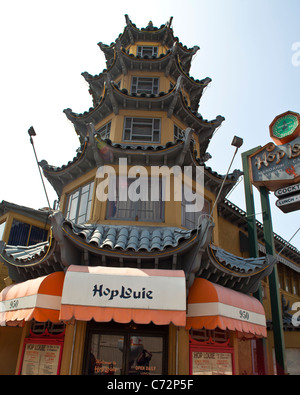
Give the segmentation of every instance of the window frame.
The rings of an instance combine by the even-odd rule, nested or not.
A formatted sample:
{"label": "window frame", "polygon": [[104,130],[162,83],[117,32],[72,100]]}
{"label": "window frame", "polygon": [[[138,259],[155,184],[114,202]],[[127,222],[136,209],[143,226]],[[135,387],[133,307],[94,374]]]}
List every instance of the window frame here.
{"label": "window frame", "polygon": [[4,221],[0,223],[0,241],[4,240],[3,239],[4,234],[6,229],[6,218]]}
{"label": "window frame", "polygon": [[[108,213],[113,210],[115,205],[116,211],[118,211],[117,205],[120,203],[124,203],[128,202],[119,201],[119,176],[116,176],[116,200],[107,200],[106,208],[106,212],[105,219],[108,220],[129,221],[144,222],[156,222],[161,223],[165,222],[165,202],[162,197],[163,197],[163,191],[165,187],[165,182],[163,178],[159,178],[160,200],[156,201],[150,201],[154,204],[160,204],[159,210],[160,214],[160,218],[140,218],[138,215],[139,212],[145,212],[145,209],[141,206],[145,203],[151,202],[139,200],[135,202],[132,201],[130,205],[127,209],[129,211],[133,211],[133,214],[130,216],[113,216]],[[151,178],[148,178],[148,196],[151,196]],[[133,178],[127,178],[127,182],[131,183],[137,179]],[[154,205],[150,211],[150,212],[155,213]],[[111,188],[111,184],[112,178],[109,181],[109,188]],[[125,186],[128,190],[129,185]]]}
{"label": "window frame", "polygon": [[[152,77],[136,76],[132,76],[131,81],[131,91],[130,89],[131,94],[139,94],[143,93],[148,94],[153,94],[157,95],[159,92],[159,77]],[[143,82],[145,84],[149,83],[150,86],[151,84],[151,88],[147,90],[147,89],[143,88],[142,86]]]}
{"label": "window frame", "polygon": [[168,368],[168,326],[157,326],[153,324],[146,325],[134,324],[127,325],[116,323],[98,323],[93,321],[89,321],[87,327],[85,344],[84,357],[82,367],[82,374],[87,375],[89,370],[89,358],[91,350],[91,343],[93,334],[104,335],[116,335],[123,337],[124,345],[124,349],[122,359],[122,374],[128,374],[129,368],[129,356],[130,338],[133,336],[150,337],[161,337],[163,341],[162,364],[162,375],[166,375]]}
{"label": "window frame", "polygon": [[[94,185],[94,180],[93,180],[80,186],[68,194],[67,195],[67,199],[65,213],[65,218],[76,224],[84,224],[89,220],[91,209],[93,199]],[[86,205],[86,209],[84,210],[85,214],[81,214],[81,208],[82,196],[87,193],[88,195]],[[78,200],[76,204],[77,205],[75,209],[75,215],[74,219],[70,218],[70,214],[72,207],[72,203],[69,202],[72,197],[72,202],[77,199]],[[85,220],[82,222],[78,222],[78,219],[84,215]],[[88,192],[82,192],[85,187],[89,187]],[[74,197],[77,193],[79,195]]]}
{"label": "window frame", "polygon": [[[123,141],[133,142],[152,143],[160,143],[161,135],[161,118],[153,118],[131,117],[124,117],[123,134]],[[145,128],[149,126],[151,127],[151,133],[147,134],[143,134],[143,132],[137,133],[139,128]]]}
{"label": "window frame", "polygon": [[[149,57],[156,56],[157,58],[158,54],[158,46],[152,46],[138,45],[137,48],[137,56],[142,56],[140,57],[149,56]],[[149,53],[151,49],[151,54],[145,52],[149,51]]]}
{"label": "window frame", "polygon": [[108,139],[110,139],[111,125],[111,121],[110,121],[105,124],[106,125],[101,126],[98,130],[96,130],[97,135],[103,140]]}
{"label": "window frame", "polygon": [[[174,123],[174,129],[173,127],[174,135],[174,140],[175,144],[178,140],[185,140],[186,136],[185,135],[185,129],[180,128],[179,126]],[[195,139],[192,135],[191,140],[194,146],[196,143]]]}
{"label": "window frame", "polygon": [[[191,230],[197,228],[198,222],[198,218],[203,214],[209,214],[210,212],[210,204],[209,200],[205,199],[205,197],[203,197],[204,201],[204,206],[202,210],[197,212],[186,212],[185,210],[186,204],[192,204],[192,202],[186,200],[184,194],[184,189],[182,186],[182,191],[181,212],[181,226],[185,227],[187,229]],[[189,214],[194,219],[189,219],[186,214]],[[196,192],[194,191],[190,190],[194,193]]]}
{"label": "window frame", "polygon": [[[33,224],[22,221],[16,218],[13,218],[9,233],[8,240],[7,244],[9,245],[18,246],[16,245],[25,246],[29,246],[44,242],[47,240],[48,236],[48,230],[45,225],[44,230],[42,227],[34,225]],[[37,238],[39,239],[33,240],[32,237],[32,231],[35,230],[42,231],[43,235],[42,239]],[[20,234],[20,230],[18,231],[19,235],[15,234],[14,235],[12,234],[14,225],[17,226],[25,226],[22,231],[22,235]],[[17,241],[13,240],[17,239]]]}
{"label": "window frame", "polygon": [[185,134],[183,129],[178,126],[179,125],[174,124],[174,142],[176,142],[178,140],[184,140],[185,138]]}

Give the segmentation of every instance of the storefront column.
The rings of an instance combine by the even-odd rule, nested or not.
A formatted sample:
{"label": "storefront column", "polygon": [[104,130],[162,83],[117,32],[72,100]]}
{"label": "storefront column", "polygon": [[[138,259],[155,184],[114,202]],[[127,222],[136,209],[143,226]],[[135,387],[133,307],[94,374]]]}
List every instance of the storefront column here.
{"label": "storefront column", "polygon": [[67,324],[66,327],[65,331],[64,342],[62,360],[61,364],[60,375],[69,375],[70,367],[72,356],[75,332],[75,325],[71,324]]}
{"label": "storefront column", "polygon": [[169,330],[169,339],[168,362],[168,375],[189,375],[189,331],[182,327],[177,327],[170,323]]}
{"label": "storefront column", "polygon": [[18,356],[22,334],[22,328],[17,327],[13,327],[1,326],[0,329],[0,375],[13,375],[15,372]]}
{"label": "storefront column", "polygon": [[176,341],[177,327],[175,327],[172,323],[169,325],[169,329],[168,348],[168,375],[175,375],[176,373],[176,355],[177,345]]}
{"label": "storefront column", "polygon": [[230,344],[232,348],[233,346],[234,352],[234,375],[239,375],[239,342],[240,340],[238,338],[237,332],[230,332]]}
{"label": "storefront column", "polygon": [[83,361],[84,349],[86,334],[86,322],[82,321],[75,321],[74,332],[75,339],[71,358],[70,362],[69,373],[71,375],[81,375],[82,373],[82,367]]}
{"label": "storefront column", "polygon": [[180,375],[188,375],[189,373],[189,331],[187,330],[183,327],[178,327],[177,330],[178,352],[178,357],[177,362],[178,370],[177,374]]}
{"label": "storefront column", "polygon": [[17,362],[16,367],[15,375],[18,375],[21,361],[22,357],[24,341],[26,337],[28,337],[30,333],[31,323],[32,322],[26,322],[24,325],[22,332],[22,336],[21,337],[19,350]]}

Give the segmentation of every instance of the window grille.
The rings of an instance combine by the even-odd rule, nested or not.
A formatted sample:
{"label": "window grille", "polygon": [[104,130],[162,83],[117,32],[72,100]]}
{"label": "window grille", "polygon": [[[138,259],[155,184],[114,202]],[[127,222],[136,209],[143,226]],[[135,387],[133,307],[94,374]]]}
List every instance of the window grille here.
{"label": "window grille", "polygon": [[131,94],[138,94],[142,93],[151,94],[158,94],[159,90],[159,78],[143,77],[132,77],[131,90]]}
{"label": "window grille", "polygon": [[[176,125],[174,125],[174,142],[176,142],[178,140],[185,140],[185,130],[182,129]],[[191,140],[194,146],[196,143],[194,137],[192,137]]]}
{"label": "window grille", "polygon": [[176,125],[174,125],[174,141],[176,142],[178,140],[184,140],[185,138],[185,134],[184,130],[183,130]]}
{"label": "window grille", "polygon": [[158,47],[156,46],[138,46],[137,52],[137,56],[142,56],[140,57],[149,56],[149,57],[156,56],[157,58],[158,52]]}
{"label": "window grille", "polygon": [[124,125],[123,140],[126,141],[151,142],[158,143],[160,142],[160,119],[134,118],[125,118]]}
{"label": "window grille", "polygon": [[106,140],[104,139],[108,139],[110,138],[111,122],[108,122],[108,123],[100,128],[97,132],[97,133],[100,137],[101,139]]}
{"label": "window grille", "polygon": [[5,220],[4,222],[0,224],[0,241],[2,240],[6,224]]}
{"label": "window grille", "polygon": [[[151,181],[152,180],[148,179],[148,201],[137,200],[139,201],[132,201],[127,194],[127,201],[120,201],[119,198],[120,194],[119,185],[119,179],[117,176],[116,181],[116,201],[107,201],[107,213],[106,218],[109,219],[130,220],[139,221],[151,221],[160,222],[164,220],[164,202],[162,199],[162,188],[163,180],[160,178],[158,182],[158,200],[151,199]],[[126,189],[126,193],[131,184],[136,180],[134,179],[127,179],[126,185],[120,186]]]}
{"label": "window grille", "polygon": [[192,338],[192,339],[196,340],[200,342],[206,342],[210,339],[217,343],[225,343],[228,341],[229,337],[229,332],[220,329],[210,330],[204,328],[197,330],[191,329],[190,334]]}
{"label": "window grille", "polygon": [[57,323],[53,323],[49,321],[45,322],[40,322],[33,320],[32,319],[31,326],[31,332],[36,335],[41,335],[45,333],[47,329],[47,331],[49,335],[55,335],[63,333],[65,329],[65,325],[63,322]]}
{"label": "window grille", "polygon": [[36,244],[47,240],[48,232],[46,229],[43,229],[14,219],[11,228],[8,243],[8,245],[18,245],[27,246]]}
{"label": "window grille", "polygon": [[68,195],[68,201],[66,214],[66,218],[75,223],[79,224],[83,224],[87,222],[89,218],[93,194],[93,190],[94,182],[91,182],[79,188],[73,192]]}
{"label": "window grille", "polygon": [[[184,188],[188,189],[188,187],[191,194],[192,190],[186,185],[184,185],[182,192],[181,213],[181,218],[182,226],[183,226],[188,229],[194,229],[197,227],[198,223],[198,218],[203,214],[209,214],[210,210],[210,205],[208,201],[202,197],[203,201],[203,206],[200,211],[191,212],[187,211],[186,206],[188,205],[195,204],[196,200],[192,201],[187,201],[184,192]],[[195,194],[195,192],[192,193]]]}

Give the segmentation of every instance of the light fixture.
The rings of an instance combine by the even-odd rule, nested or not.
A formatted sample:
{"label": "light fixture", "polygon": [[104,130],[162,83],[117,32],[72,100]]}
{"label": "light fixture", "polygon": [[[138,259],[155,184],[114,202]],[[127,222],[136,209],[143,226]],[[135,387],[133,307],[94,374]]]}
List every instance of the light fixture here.
{"label": "light fixture", "polygon": [[30,137],[30,142],[32,145],[36,161],[40,176],[43,186],[47,201],[49,210],[51,210],[48,196],[44,182],[41,171],[38,160],[34,144],[32,137],[37,135],[36,134],[36,133],[33,127],[34,126],[31,126],[28,131],[28,133]]}
{"label": "light fixture", "polygon": [[36,133],[33,127],[34,126],[31,126],[28,131],[29,136],[36,136]]}
{"label": "light fixture", "polygon": [[232,141],[231,145],[237,147],[235,148],[240,148],[243,144],[243,139],[239,137],[235,136],[234,137]]}

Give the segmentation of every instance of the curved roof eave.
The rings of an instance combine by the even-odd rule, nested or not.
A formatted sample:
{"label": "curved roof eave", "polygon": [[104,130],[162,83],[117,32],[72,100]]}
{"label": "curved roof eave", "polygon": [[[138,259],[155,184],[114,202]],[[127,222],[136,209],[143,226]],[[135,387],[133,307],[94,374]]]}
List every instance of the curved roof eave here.
{"label": "curved roof eave", "polygon": [[62,271],[63,267],[58,258],[58,248],[56,240],[50,236],[48,241],[27,247],[25,246],[10,246],[1,241],[0,242],[0,260],[8,269],[8,273],[10,278],[17,283],[25,281],[29,279],[40,277],[58,271]]}
{"label": "curved roof eave", "polygon": [[[202,260],[203,262],[197,276],[230,288],[240,292],[248,294],[257,291],[258,288],[262,279],[267,276],[272,272],[276,259],[272,256],[269,255],[264,257],[254,258],[242,258],[234,255],[214,245],[209,245],[206,249],[206,253]],[[209,265],[205,264],[208,260]]]}
{"label": "curved roof eave", "polygon": [[165,71],[165,74],[171,75],[176,81],[181,74],[184,78],[184,84],[191,97],[194,109],[198,108],[199,101],[202,95],[204,89],[212,80],[208,77],[201,80],[195,79],[188,74],[184,69],[179,55],[175,56],[174,52],[173,49],[166,52],[168,53],[153,58],[145,57],[141,58],[125,52],[122,49],[118,51],[114,50],[114,56],[113,61],[109,67],[103,70],[100,74],[93,76],[86,72],[81,73],[88,83],[95,101],[97,101],[101,96],[105,81],[105,74],[110,73],[114,81],[121,74],[127,74],[128,70],[140,70],[142,66],[147,71]]}
{"label": "curved roof eave", "polygon": [[[81,114],[76,114],[70,109],[65,109],[64,112],[69,120],[73,123],[76,131],[82,142],[86,135],[87,129],[86,123],[92,123],[97,124],[111,113],[118,115],[120,109],[126,108],[139,109],[158,111],[167,111],[168,118],[176,112],[176,116],[184,122],[189,124],[197,133],[205,129],[209,129],[213,132],[226,119],[219,115],[215,120],[209,121],[203,119],[201,115],[189,108],[185,102],[181,90],[178,83],[174,88],[167,93],[161,92],[157,95],[148,95],[144,94],[136,95],[129,95],[127,90],[120,90],[112,80],[105,90],[104,94],[97,106]],[[202,144],[203,136],[199,135]],[[185,118],[189,118],[187,122]]]}

